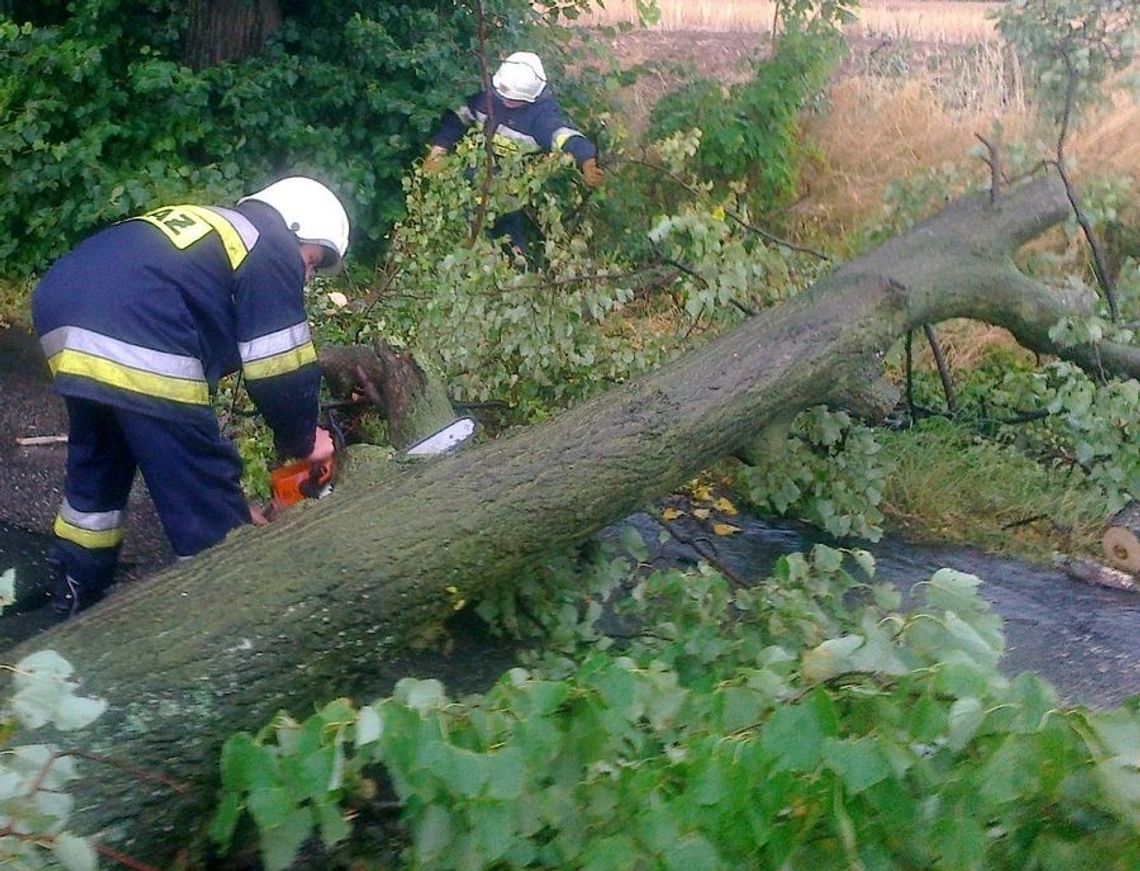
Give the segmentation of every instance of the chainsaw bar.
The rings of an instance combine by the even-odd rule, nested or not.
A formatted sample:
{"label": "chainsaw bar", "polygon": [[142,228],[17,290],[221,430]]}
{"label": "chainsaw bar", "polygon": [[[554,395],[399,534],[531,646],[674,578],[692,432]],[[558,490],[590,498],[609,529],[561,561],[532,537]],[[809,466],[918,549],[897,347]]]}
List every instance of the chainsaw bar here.
{"label": "chainsaw bar", "polygon": [[457,420],[428,437],[415,444],[406,451],[406,455],[412,457],[422,457],[437,456],[448,453],[472,436],[475,430],[475,421],[468,416]]}

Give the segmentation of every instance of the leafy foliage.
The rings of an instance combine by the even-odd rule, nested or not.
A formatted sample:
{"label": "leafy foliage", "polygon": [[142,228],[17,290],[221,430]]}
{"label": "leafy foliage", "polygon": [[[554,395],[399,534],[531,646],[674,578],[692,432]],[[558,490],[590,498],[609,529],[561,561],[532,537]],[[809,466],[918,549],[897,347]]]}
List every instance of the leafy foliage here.
{"label": "leafy foliage", "polygon": [[[79,776],[73,758],[50,744],[11,745],[12,735],[18,727],[31,732],[49,725],[60,732],[82,729],[106,711],[106,701],[77,695],[78,684],[70,679],[75,669],[52,649],[29,654],[13,666],[0,666],[11,673],[11,693],[0,716],[0,852],[0,864],[27,869],[63,868],[67,871],[93,871],[97,864],[94,844],[65,830],[74,804],[66,785]],[[10,604],[14,573],[8,569],[0,579],[5,604]]]}
{"label": "leafy foliage", "polygon": [[1016,50],[1036,81],[1038,99],[1043,110],[1056,119],[1100,105],[1106,97],[1102,85],[1111,74],[1127,67],[1140,44],[1140,20],[1135,3],[1130,0],[1016,0],[997,9],[994,16],[1000,33]]}
{"label": "leafy foliage", "polygon": [[[478,64],[455,64],[455,57],[474,57],[475,18],[468,6],[441,9],[433,2],[386,3],[376,2],[296,4],[260,55],[196,71],[181,62],[181,41],[188,23],[185,5],[162,0],[120,0],[76,5],[62,22],[39,26],[0,19],[0,162],[11,169],[0,180],[0,258],[13,276],[36,273],[94,229],[163,201],[229,201],[282,175],[301,172],[324,179],[348,202],[357,253],[373,255],[401,209],[400,178],[406,165],[422,150],[443,108],[458,100],[479,78]],[[511,46],[530,25],[529,5],[513,0],[495,0],[482,4],[494,25],[492,51]]]}
{"label": "leafy foliage", "polygon": [[1007,413],[1013,408],[1042,408],[1049,416],[1024,428],[1018,435],[1019,444],[1031,454],[1046,462],[1070,469],[1103,498],[1107,514],[1112,514],[1140,493],[1140,382],[1134,379],[1098,383],[1070,363],[1055,362],[1034,373],[1010,373],[994,396],[996,408]]}
{"label": "leafy foliage", "polygon": [[[441,171],[427,178],[420,174],[407,178],[407,218],[394,229],[388,266],[392,277],[371,326],[438,358],[458,398],[468,401],[502,400],[529,413],[590,394],[601,382],[622,380],[659,359],[652,348],[638,349],[623,336],[616,317],[633,296],[617,270],[599,266],[588,254],[592,228],[577,176],[567,156],[527,159],[514,153],[498,156],[489,179],[482,134],[476,131],[467,137]],[[533,222],[536,239],[529,245],[529,257],[512,251],[495,229],[497,217],[520,210]]]}
{"label": "leafy foliage", "polygon": [[[640,630],[619,649],[587,632],[570,655],[538,656],[530,668],[511,669],[487,694],[453,701],[438,681],[402,680],[391,697],[359,709],[340,699],[300,724],[283,715],[260,735],[231,737],[222,762],[226,786],[215,822],[214,835],[225,844],[244,811],[258,824],[267,868],[285,868],[301,839],[316,828],[328,842],[347,833],[330,809],[348,800],[377,762],[387,771],[414,839],[406,857],[412,867],[680,868],[844,866],[915,867],[1125,867],[1138,860],[1140,706],[1103,713],[1061,707],[1051,687],[1028,673],[1008,680],[995,667],[1004,645],[999,620],[977,594],[978,578],[945,569],[915,587],[920,609],[900,612],[897,591],[855,579],[841,552],[821,547],[782,559],[769,586],[735,589],[717,572],[655,572],[635,582],[624,618]],[[874,573],[869,554],[853,552],[861,575]],[[582,592],[562,587],[567,606]]]}
{"label": "leafy foliage", "polygon": [[838,537],[854,536],[876,542],[882,535],[883,515],[879,508],[890,465],[880,454],[880,448],[872,430],[853,421],[846,412],[831,412],[821,406],[800,414],[783,440],[773,439],[765,446],[766,450],[738,471],[738,485],[756,508],[783,516],[797,516]]}
{"label": "leafy foliage", "polygon": [[826,82],[840,45],[832,34],[793,31],[781,39],[771,59],[757,64],[755,76],[743,84],[728,86],[702,78],[662,98],[654,107],[651,118],[651,134],[658,138],[696,127],[702,131],[698,157],[701,175],[723,186],[730,181],[746,179],[750,201],[759,212],[785,203],[797,189],[799,168],[807,153],[799,134],[800,113]]}

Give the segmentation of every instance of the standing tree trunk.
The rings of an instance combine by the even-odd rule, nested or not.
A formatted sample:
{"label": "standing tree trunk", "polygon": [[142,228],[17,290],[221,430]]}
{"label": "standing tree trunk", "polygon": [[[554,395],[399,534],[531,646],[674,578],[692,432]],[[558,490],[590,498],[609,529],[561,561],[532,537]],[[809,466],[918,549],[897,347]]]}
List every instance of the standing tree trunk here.
{"label": "standing tree trunk", "polygon": [[[77,739],[87,752],[116,758],[182,782],[182,793],[116,768],[85,763],[72,830],[99,836],[130,855],[164,865],[209,815],[217,787],[218,751],[229,734],[258,727],[282,707],[302,715],[321,701],[346,693],[367,700],[387,691],[400,672],[399,657],[423,626],[442,620],[457,595],[464,598],[643,506],[728,455],[744,452],[764,430],[819,402],[879,414],[897,393],[883,387],[882,356],[908,330],[951,317],[972,317],[1008,327],[1029,348],[1057,354],[1047,330],[1060,316],[1086,313],[1092,300],[1059,295],[1017,272],[1011,257],[1021,245],[1064,218],[1069,206],[1054,179],[1041,179],[990,205],[986,196],[965,200],[718,339],[649,375],[525,431],[433,462],[398,464],[398,475],[348,469],[335,497],[299,507],[268,527],[238,529],[221,545],[112,596],[77,619],[8,652],[9,662],[40,648],[53,648],[76,665],[86,692],[107,698],[111,708]],[[1109,344],[1063,352],[1087,365],[1140,376],[1140,349]]]}
{"label": "standing tree trunk", "polygon": [[243,0],[236,2],[229,0],[190,0],[188,7],[188,28],[184,38],[183,61],[194,70],[201,70],[230,60],[241,60],[259,53],[269,37],[282,23],[282,15],[278,0]]}

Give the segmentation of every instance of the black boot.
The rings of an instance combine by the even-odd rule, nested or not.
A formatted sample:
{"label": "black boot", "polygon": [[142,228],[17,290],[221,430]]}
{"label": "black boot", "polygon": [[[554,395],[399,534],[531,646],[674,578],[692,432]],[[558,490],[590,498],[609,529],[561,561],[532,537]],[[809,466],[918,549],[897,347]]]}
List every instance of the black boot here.
{"label": "black boot", "polygon": [[57,560],[48,560],[55,577],[51,587],[51,609],[60,621],[69,620],[81,611],[85,610],[103,598],[103,592],[88,587],[68,574],[66,564]]}
{"label": "black boot", "polygon": [[80,595],[81,585],[67,574],[66,568],[62,562],[51,560],[54,576],[54,581],[52,593],[52,608],[55,615],[61,622],[71,618],[82,608]]}

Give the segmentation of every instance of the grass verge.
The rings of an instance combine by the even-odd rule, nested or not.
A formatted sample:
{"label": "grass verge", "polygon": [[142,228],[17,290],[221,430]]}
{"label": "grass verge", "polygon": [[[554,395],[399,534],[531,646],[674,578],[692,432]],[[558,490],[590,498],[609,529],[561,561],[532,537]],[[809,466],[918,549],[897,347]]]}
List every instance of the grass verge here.
{"label": "grass verge", "polygon": [[882,507],[891,529],[913,539],[958,543],[1046,564],[1056,552],[1101,557],[1100,539],[1106,518],[1104,502],[1067,471],[1048,468],[1013,449],[980,440],[967,428],[945,420],[928,420],[908,430],[878,433],[878,438],[895,469],[888,478]]}

